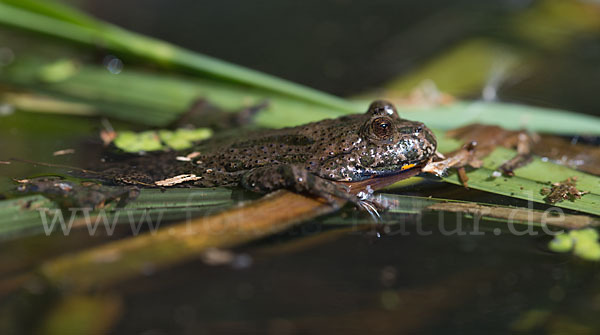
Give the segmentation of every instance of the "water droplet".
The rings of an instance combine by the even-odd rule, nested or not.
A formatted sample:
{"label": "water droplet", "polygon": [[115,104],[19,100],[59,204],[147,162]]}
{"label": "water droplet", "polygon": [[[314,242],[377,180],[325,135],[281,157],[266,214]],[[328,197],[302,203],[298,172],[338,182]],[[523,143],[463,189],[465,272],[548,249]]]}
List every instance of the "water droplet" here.
{"label": "water droplet", "polygon": [[118,58],[112,55],[107,55],[103,60],[103,64],[109,72],[113,74],[117,74],[121,73],[122,70],[124,65],[122,61]]}

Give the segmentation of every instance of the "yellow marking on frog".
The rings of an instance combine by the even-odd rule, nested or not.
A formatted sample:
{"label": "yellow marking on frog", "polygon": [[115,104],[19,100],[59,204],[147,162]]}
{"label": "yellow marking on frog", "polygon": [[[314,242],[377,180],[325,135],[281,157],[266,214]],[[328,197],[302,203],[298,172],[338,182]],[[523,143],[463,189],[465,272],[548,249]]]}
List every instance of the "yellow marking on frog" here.
{"label": "yellow marking on frog", "polygon": [[401,167],[401,171],[403,171],[411,168],[417,165],[415,164],[408,164],[406,165],[405,165]]}

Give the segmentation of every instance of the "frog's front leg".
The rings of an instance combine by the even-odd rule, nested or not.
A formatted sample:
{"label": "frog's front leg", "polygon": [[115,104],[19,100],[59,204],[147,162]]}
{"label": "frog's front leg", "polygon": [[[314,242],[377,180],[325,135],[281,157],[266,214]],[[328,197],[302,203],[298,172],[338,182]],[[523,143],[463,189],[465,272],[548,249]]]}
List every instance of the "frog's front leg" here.
{"label": "frog's front leg", "polygon": [[299,193],[307,193],[324,198],[328,203],[337,205],[336,198],[340,198],[351,202],[359,206],[361,200],[355,195],[350,193],[348,188],[313,174],[301,165],[289,164],[281,164],[283,165],[265,166],[253,169],[246,173],[242,178],[241,183],[243,187],[255,192],[265,193],[279,189],[287,189]]}

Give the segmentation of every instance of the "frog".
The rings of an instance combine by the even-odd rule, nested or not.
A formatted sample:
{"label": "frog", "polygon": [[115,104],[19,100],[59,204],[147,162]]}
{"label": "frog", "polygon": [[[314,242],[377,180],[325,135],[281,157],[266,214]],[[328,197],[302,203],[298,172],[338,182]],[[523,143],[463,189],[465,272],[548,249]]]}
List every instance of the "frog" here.
{"label": "frog", "polygon": [[[435,135],[424,123],[401,118],[393,104],[384,100],[376,100],[370,104],[365,113],[342,116],[334,119],[328,119],[288,128],[252,131],[238,136],[216,137],[204,140],[185,152],[174,152],[143,156],[129,163],[127,170],[120,165],[113,176],[115,182],[154,187],[187,186],[209,187],[224,186],[240,186],[253,192],[267,193],[280,189],[285,189],[300,193],[305,193],[322,198],[331,203],[337,198],[359,204],[364,196],[350,193],[347,184],[388,176],[420,168],[430,161],[436,152],[437,142]],[[111,168],[103,172],[110,175]]]}

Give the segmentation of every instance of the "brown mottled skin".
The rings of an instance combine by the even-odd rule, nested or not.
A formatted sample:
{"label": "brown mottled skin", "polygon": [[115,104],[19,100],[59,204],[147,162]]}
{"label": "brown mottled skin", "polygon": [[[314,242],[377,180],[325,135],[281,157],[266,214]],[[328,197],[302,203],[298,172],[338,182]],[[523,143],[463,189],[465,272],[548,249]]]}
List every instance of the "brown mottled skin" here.
{"label": "brown mottled skin", "polygon": [[[401,119],[392,104],[384,101],[374,101],[366,113],[325,120],[294,127],[275,130],[258,131],[235,138],[220,139],[216,138],[200,142],[187,152],[174,154],[168,164],[138,163],[131,166],[134,171],[116,179],[122,182],[138,182],[148,183],[182,174],[194,174],[202,177],[192,185],[204,187],[241,185],[253,191],[264,192],[285,188],[298,192],[306,192],[330,199],[335,196],[356,202],[356,196],[350,195],[346,189],[332,181],[360,181],[370,178],[398,173],[413,164],[418,165],[427,162],[436,151],[436,139],[432,132],[422,123]],[[177,161],[175,157],[193,152],[201,153],[190,162]],[[145,164],[149,164],[153,171],[142,172]]]}

